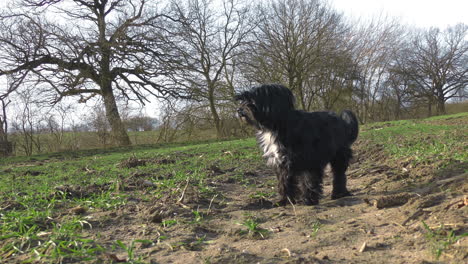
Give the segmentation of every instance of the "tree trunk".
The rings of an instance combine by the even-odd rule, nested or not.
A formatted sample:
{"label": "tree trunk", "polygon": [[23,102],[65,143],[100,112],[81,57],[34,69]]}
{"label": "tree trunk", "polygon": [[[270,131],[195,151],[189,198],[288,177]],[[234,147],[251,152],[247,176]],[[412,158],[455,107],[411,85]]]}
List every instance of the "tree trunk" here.
{"label": "tree trunk", "polygon": [[11,142],[5,141],[0,141],[0,157],[4,157],[9,156],[13,154],[13,144]]}
{"label": "tree trunk", "polygon": [[0,117],[0,157],[10,156],[13,152],[13,146],[11,142],[8,142],[7,137],[7,132],[4,130],[3,125],[4,127],[3,121]]}
{"label": "tree trunk", "polygon": [[401,111],[402,99],[399,93],[397,92],[396,91],[397,104],[395,110],[395,120],[400,120],[401,116]]}
{"label": "tree trunk", "polygon": [[220,119],[215,106],[214,89],[213,85],[211,85],[210,84],[208,97],[210,110],[212,114],[212,115],[215,125],[217,136],[217,138],[221,138],[222,136],[222,128]]}
{"label": "tree trunk", "polygon": [[3,125],[4,127],[3,121],[0,116],[0,142],[3,142],[7,141],[7,132],[4,130]]}
{"label": "tree trunk", "polygon": [[445,99],[444,97],[442,85],[440,85],[436,87],[437,95],[437,113],[440,115],[446,114],[445,103]]}
{"label": "tree trunk", "polygon": [[445,103],[444,98],[440,98],[440,96],[437,101],[437,110],[438,114],[442,115],[445,114],[446,114]]}
{"label": "tree trunk", "polygon": [[6,109],[7,105],[12,101],[8,101],[7,103],[2,99],[0,99],[1,104],[2,108],[2,111],[0,115],[0,157],[3,156],[10,156],[13,152],[13,145],[12,143],[8,141],[8,127]]}
{"label": "tree trunk", "polygon": [[428,117],[431,117],[432,115],[432,110],[433,98],[431,94],[428,98],[428,106],[427,104],[428,110]]}
{"label": "tree trunk", "polygon": [[298,83],[297,91],[298,89],[299,101],[299,106],[301,110],[307,111],[310,110],[306,108],[305,98],[301,80],[300,82],[299,80]]}
{"label": "tree trunk", "polygon": [[126,146],[131,145],[130,139],[122,122],[118,109],[115,98],[113,94],[112,88],[107,87],[107,88],[102,87],[102,97],[103,97],[106,114],[107,119],[111,127],[111,140],[113,144],[120,146]]}

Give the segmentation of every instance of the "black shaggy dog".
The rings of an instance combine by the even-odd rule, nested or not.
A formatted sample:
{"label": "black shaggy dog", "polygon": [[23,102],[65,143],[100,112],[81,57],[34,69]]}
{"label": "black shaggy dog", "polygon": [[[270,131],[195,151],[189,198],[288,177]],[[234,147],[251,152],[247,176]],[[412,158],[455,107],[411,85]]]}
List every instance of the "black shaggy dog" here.
{"label": "black shaggy dog", "polygon": [[332,112],[307,112],[295,110],[293,95],[289,89],[281,85],[263,85],[237,95],[235,99],[241,103],[237,111],[240,119],[252,125],[258,130],[257,139],[263,151],[268,164],[277,168],[278,190],[281,196],[280,204],[288,204],[288,199],[292,202],[302,201],[305,205],[314,205],[318,203],[322,193],[322,185],[323,171],[326,165],[330,163],[334,174],[333,183],[332,200],[351,195],[346,188],[346,179],[345,172],[352,156],[351,145],[356,139],[358,135],[358,123],[355,115],[350,111],[344,110],[340,116]]}

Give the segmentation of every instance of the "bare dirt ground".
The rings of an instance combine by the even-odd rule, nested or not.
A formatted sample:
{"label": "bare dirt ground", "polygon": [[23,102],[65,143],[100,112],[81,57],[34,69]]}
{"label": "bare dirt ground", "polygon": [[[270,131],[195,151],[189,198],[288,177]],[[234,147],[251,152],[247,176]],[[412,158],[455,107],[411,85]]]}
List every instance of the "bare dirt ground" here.
{"label": "bare dirt ground", "polygon": [[120,248],[102,255],[97,262],[120,262],[140,260],[144,263],[468,263],[468,237],[453,238],[467,233],[468,190],[467,163],[435,171],[433,163],[414,167],[406,160],[389,163],[379,147],[364,147],[368,143],[360,141],[355,146],[355,159],[348,171],[348,187],[355,196],[334,200],[329,199],[331,188],[331,176],[326,177],[324,197],[318,206],[291,205],[280,207],[273,205],[276,200],[275,177],[269,168],[260,165],[244,175],[248,183],[241,184],[232,176],[237,168],[213,168],[213,181],[208,184],[216,191],[207,196],[188,184],[178,191],[161,198],[147,201],[141,200],[137,190],[133,192],[126,205],[115,211],[88,212],[87,218],[94,228],[86,230],[88,237],[99,241],[110,248],[114,241],[121,240],[130,246],[130,241],[148,240],[154,243],[134,243],[130,249],[132,254]]}

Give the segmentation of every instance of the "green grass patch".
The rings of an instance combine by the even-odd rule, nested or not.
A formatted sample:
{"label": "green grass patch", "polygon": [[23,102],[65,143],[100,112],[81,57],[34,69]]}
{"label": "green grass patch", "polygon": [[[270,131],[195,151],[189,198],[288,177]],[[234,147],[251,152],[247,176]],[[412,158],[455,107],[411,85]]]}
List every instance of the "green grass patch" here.
{"label": "green grass patch", "polygon": [[[250,139],[199,143],[195,144],[185,143],[133,147],[46,154],[27,157],[14,157],[3,159],[0,163],[0,258],[9,259],[19,255],[27,256],[30,261],[58,262],[63,261],[76,262],[99,258],[103,252],[120,249],[128,253],[128,261],[137,263],[141,257],[134,255],[134,248],[142,239],[135,238],[133,243],[115,242],[113,246],[105,245],[89,233],[95,232],[91,224],[85,216],[98,212],[114,210],[124,207],[133,195],[142,200],[146,200],[170,197],[175,204],[184,186],[189,185],[202,196],[209,200],[216,195],[222,197],[208,183],[228,172],[235,178],[263,163],[254,138]],[[161,225],[161,229],[174,228],[185,222],[178,219],[164,219]],[[205,217],[200,211],[193,211],[193,223],[201,223]],[[72,213],[75,207],[86,208],[83,216]]]}
{"label": "green grass patch", "polygon": [[361,138],[370,140],[375,143],[383,145],[384,149],[393,159],[410,158],[416,163],[429,163],[437,161],[444,161],[444,165],[455,162],[468,162],[468,113],[461,113],[452,115],[432,117],[427,119],[417,120],[404,120],[388,122],[380,122],[371,124],[363,127],[361,135]]}
{"label": "green grass patch", "polygon": [[425,121],[442,120],[447,120],[461,118],[468,118],[468,112],[461,112],[463,113],[458,113],[449,115],[445,115],[435,116],[423,119]]}

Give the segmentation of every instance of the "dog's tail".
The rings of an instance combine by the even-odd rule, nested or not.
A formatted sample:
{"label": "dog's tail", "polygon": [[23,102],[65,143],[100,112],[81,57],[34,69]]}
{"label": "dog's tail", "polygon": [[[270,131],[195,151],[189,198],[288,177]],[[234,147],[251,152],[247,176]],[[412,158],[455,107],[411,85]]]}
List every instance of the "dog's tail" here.
{"label": "dog's tail", "polygon": [[356,140],[359,132],[359,127],[358,120],[356,116],[352,111],[348,110],[345,110],[341,112],[341,119],[346,123],[346,127],[347,139],[348,143],[351,144]]}

